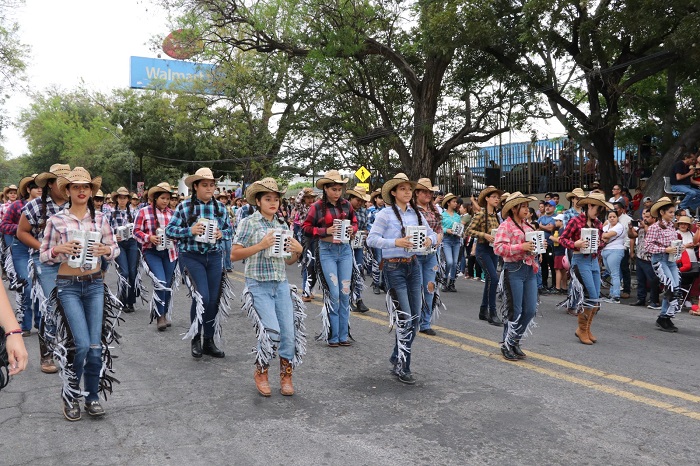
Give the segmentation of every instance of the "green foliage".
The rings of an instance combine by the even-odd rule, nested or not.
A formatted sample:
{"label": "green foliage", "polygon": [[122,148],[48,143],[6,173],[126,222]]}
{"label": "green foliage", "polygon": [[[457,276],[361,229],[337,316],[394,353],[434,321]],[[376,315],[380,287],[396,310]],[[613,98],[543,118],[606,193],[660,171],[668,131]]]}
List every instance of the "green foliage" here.
{"label": "green foliage", "polygon": [[[28,47],[20,42],[19,37],[19,26],[11,17],[11,12],[23,4],[24,0],[2,0],[0,3],[0,110],[7,98],[6,93],[7,89],[16,88],[25,78],[26,61],[29,51]],[[7,118],[4,112],[0,111],[0,136],[2,135],[2,131],[8,124]]]}

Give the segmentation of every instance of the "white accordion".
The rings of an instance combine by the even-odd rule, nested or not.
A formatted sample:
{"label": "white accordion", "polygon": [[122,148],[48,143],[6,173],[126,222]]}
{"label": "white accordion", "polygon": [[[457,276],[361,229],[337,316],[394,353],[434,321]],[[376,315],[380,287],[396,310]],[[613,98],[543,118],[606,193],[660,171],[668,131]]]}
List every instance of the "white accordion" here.
{"label": "white accordion", "polygon": [[81,243],[81,250],[79,254],[69,256],[67,263],[70,267],[77,268],[82,268],[86,270],[94,269],[97,265],[100,258],[94,254],[92,249],[94,245],[100,242],[102,236],[101,232],[97,231],[69,230],[68,233],[68,241],[77,241]]}
{"label": "white accordion", "polygon": [[270,258],[281,258],[286,259],[291,257],[291,252],[289,251],[291,243],[292,233],[287,229],[279,228],[275,228],[267,231],[273,231],[275,240],[274,244],[265,250],[265,257]]}
{"label": "white accordion", "polygon": [[682,240],[672,240],[670,246],[674,248],[676,250],[672,253],[668,255],[668,261],[676,262],[676,261],[680,260],[682,255],[683,249],[683,244]]}
{"label": "white accordion", "polygon": [[464,230],[464,226],[465,225],[460,222],[454,222],[452,226],[452,234],[459,237],[463,236]]}
{"label": "white accordion", "polygon": [[115,233],[120,238],[119,241],[125,241],[133,238],[134,224],[130,223],[122,226],[117,227]]}
{"label": "white accordion", "polygon": [[531,252],[532,255],[545,254],[546,252],[546,244],[544,231],[529,231],[525,233],[525,237],[526,241],[531,242],[534,248]]}
{"label": "white accordion", "polygon": [[366,242],[367,234],[366,232],[362,231],[358,231],[357,233],[352,239],[350,244],[352,249],[363,249]]}
{"label": "white accordion", "polygon": [[173,240],[166,236],[164,228],[158,228],[156,231],[156,235],[158,239],[158,243],[156,245],[156,250],[160,251],[173,249],[174,245]]}
{"label": "white accordion", "polygon": [[352,228],[350,220],[333,219],[333,225],[335,228],[335,232],[333,235],[333,243],[349,243],[352,232]]}
{"label": "white accordion", "polygon": [[596,228],[581,228],[581,239],[587,242],[587,246],[581,248],[580,251],[583,254],[594,254],[598,252],[599,242],[600,241],[599,234],[599,230]]}
{"label": "white accordion", "polygon": [[214,244],[217,242],[216,235],[218,231],[218,224],[217,220],[213,219],[203,218],[199,218],[197,223],[202,224],[206,227],[203,233],[199,235],[195,235],[195,242]]}
{"label": "white accordion", "polygon": [[494,239],[494,240],[489,243],[490,246],[493,247],[495,240],[496,232],[497,234],[497,229],[492,229],[490,233],[490,234]]}
{"label": "white accordion", "polygon": [[427,233],[427,226],[422,226],[415,225],[411,226],[407,226],[405,229],[406,231],[406,235],[412,243],[411,247],[406,249],[407,252],[417,254],[427,254],[428,252],[426,245]]}

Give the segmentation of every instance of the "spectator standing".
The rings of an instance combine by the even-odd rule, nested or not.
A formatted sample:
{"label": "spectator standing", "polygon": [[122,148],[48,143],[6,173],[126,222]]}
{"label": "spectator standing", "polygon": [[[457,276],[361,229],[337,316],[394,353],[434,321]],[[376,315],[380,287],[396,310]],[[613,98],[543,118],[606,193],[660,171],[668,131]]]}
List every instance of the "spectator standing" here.
{"label": "spectator standing", "polygon": [[645,247],[645,238],[648,228],[656,222],[655,218],[650,215],[650,208],[644,208],[642,215],[642,219],[638,225],[632,225],[627,233],[630,240],[630,255],[635,259],[637,280],[637,302],[630,304],[633,306],[647,306],[646,297],[648,293],[650,299],[647,307],[656,310],[660,310],[661,306],[659,300],[659,280],[654,271],[651,264],[651,255]]}
{"label": "spectator standing", "polygon": [[[552,234],[556,229],[554,217],[554,213],[556,205],[555,201],[551,199],[545,203],[545,214],[538,218],[539,230],[545,231],[545,238],[547,241],[547,251],[542,258],[542,270],[543,286],[540,292],[547,292],[554,288],[555,274],[554,267],[553,244],[550,238]],[[552,277],[552,287],[547,286],[550,273]]]}

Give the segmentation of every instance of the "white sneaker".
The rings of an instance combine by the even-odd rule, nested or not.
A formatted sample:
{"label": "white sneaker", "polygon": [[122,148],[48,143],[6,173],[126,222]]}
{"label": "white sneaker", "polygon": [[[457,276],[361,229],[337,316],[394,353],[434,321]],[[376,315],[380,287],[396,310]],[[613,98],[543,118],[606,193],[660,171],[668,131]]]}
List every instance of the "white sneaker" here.
{"label": "white sneaker", "polygon": [[460,272],[455,275],[459,278],[464,276],[465,275],[461,272]]}

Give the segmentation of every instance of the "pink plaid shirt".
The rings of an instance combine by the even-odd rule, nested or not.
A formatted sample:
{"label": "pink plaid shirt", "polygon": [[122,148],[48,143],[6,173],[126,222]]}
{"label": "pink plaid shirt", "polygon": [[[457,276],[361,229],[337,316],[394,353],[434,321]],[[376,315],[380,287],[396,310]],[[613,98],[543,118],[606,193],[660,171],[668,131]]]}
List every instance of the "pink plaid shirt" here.
{"label": "pink plaid shirt", "polygon": [[[134,236],[138,242],[142,245],[142,249],[147,249],[156,247],[149,240],[151,236],[156,234],[156,215],[157,217],[159,228],[165,229],[173,215],[173,211],[168,207],[163,211],[159,209],[155,209],[150,204],[145,207],[140,209],[134,223]],[[172,248],[168,250],[170,261],[172,262],[176,260],[178,256],[177,248]]]}
{"label": "pink plaid shirt", "polygon": [[671,245],[671,241],[678,239],[678,235],[672,223],[659,220],[648,227],[644,238],[646,251],[651,254],[665,253],[665,249]]}
{"label": "pink plaid shirt", "polygon": [[505,221],[501,223],[497,230],[494,242],[494,250],[495,254],[502,257],[505,262],[517,262],[521,261],[532,267],[535,274],[539,269],[539,263],[535,259],[535,255],[522,249],[522,244],[526,242],[525,236],[525,232],[534,230],[531,226],[526,223],[521,224],[522,231],[510,216]]}
{"label": "pink plaid shirt", "polygon": [[50,217],[47,221],[40,249],[40,260],[45,263],[54,264],[65,262],[68,260],[68,256],[64,254],[59,254],[55,257],[51,257],[51,249],[57,245],[66,243],[68,240],[68,231],[74,230],[93,231],[101,231],[102,237],[100,242],[105,245],[110,247],[111,253],[102,257],[108,260],[116,258],[120,252],[113,232],[108,220],[99,212],[95,213],[94,225],[89,211],[86,211],[85,216],[80,220],[67,209],[63,209],[56,214]]}

